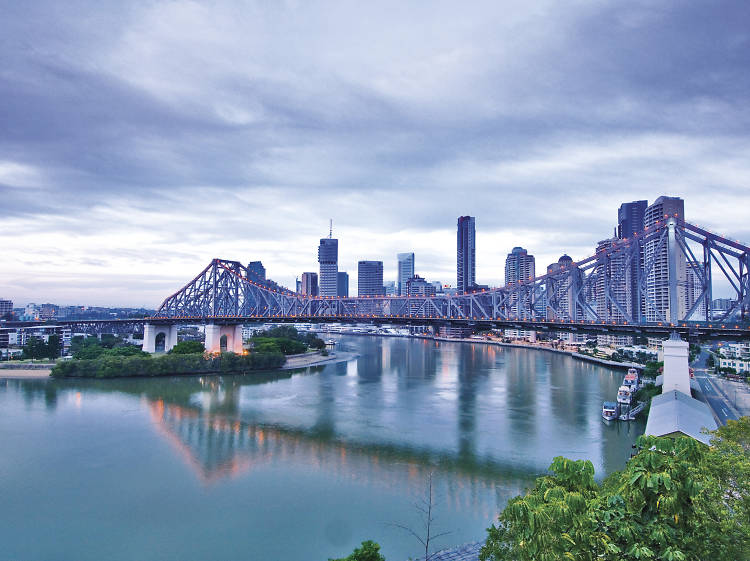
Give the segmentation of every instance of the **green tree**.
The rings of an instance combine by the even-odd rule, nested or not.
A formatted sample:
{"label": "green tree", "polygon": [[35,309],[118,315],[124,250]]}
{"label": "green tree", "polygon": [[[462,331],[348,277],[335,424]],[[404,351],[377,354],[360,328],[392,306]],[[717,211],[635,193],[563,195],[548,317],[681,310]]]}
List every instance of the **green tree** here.
{"label": "green tree", "polygon": [[624,470],[612,474],[600,485],[595,483],[592,463],[556,457],[550,469],[553,474],[538,479],[535,486],[526,495],[512,499],[499,517],[497,524],[488,529],[488,538],[480,554],[480,560],[550,560],[556,559],[624,561],[650,559],[673,561],[725,559],[750,559],[750,419],[745,418],[714,431],[710,448],[688,436],[675,438],[643,436],[638,439],[639,453],[628,462]]}
{"label": "green tree", "polygon": [[48,348],[46,343],[40,338],[31,336],[27,338],[26,344],[23,347],[22,359],[39,359],[46,358],[48,353]]}
{"label": "green tree", "polygon": [[205,350],[204,344],[199,341],[191,340],[186,341],[181,341],[176,344],[169,352],[171,354],[186,354],[203,353]]}
{"label": "green tree", "polygon": [[370,540],[362,542],[361,547],[357,548],[347,557],[338,559],[333,559],[329,558],[329,561],[386,561],[384,556],[379,553],[380,549],[380,545]]}
{"label": "green tree", "polygon": [[49,336],[47,343],[47,352],[46,357],[53,359],[60,357],[62,349],[60,338],[60,335],[54,334]]}

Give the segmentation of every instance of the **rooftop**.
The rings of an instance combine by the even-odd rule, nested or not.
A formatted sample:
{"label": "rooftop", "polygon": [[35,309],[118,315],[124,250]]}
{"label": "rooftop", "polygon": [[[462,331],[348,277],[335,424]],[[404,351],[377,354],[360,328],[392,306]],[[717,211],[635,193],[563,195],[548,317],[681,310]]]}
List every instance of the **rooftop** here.
{"label": "rooftop", "polygon": [[703,428],[710,430],[715,430],[717,426],[709,407],[704,403],[676,390],[672,390],[653,397],[649,414],[645,433],[649,435],[664,436],[679,433],[689,436],[705,444],[709,444],[710,436],[701,432]]}

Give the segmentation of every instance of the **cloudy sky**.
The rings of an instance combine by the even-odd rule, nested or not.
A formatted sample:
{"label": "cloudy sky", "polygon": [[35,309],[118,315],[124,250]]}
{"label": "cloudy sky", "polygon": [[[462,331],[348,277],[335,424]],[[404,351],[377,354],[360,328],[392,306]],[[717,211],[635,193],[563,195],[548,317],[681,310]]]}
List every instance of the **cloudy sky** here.
{"label": "cloudy sky", "polygon": [[750,2],[692,1],[376,2],[122,1],[108,2],[0,0],[0,296],[16,301],[153,307],[199,272],[214,257],[263,261],[271,277],[290,287],[302,271],[317,270],[316,248],[332,217],[340,248],[340,269],[349,271],[355,292],[357,259],[383,259],[387,279],[394,279],[396,252],[415,251],[418,272],[431,280],[455,283],[456,218],[466,213],[477,217],[477,281],[501,285],[505,256],[515,244],[530,249],[540,269],[566,251],[577,260],[591,254],[597,241],[611,235],[620,202],[668,194],[683,196],[688,220],[750,242]]}

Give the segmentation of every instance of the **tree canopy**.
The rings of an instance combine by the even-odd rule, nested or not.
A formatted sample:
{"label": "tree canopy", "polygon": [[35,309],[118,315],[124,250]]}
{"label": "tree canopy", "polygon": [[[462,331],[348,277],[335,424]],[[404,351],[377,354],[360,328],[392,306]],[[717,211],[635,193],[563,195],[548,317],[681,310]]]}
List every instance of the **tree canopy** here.
{"label": "tree canopy", "polygon": [[593,464],[588,461],[556,457],[550,467],[551,475],[537,479],[535,486],[524,495],[512,499],[498,518],[498,524],[488,528],[488,539],[480,554],[481,561],[551,561],[560,559],[624,561],[650,559],[670,561],[727,559],[750,559],[750,418],[744,417],[716,430],[710,447],[686,437],[675,438],[643,436],[638,439],[639,452],[627,464],[624,470],[612,474],[600,485],[595,482]]}
{"label": "tree canopy", "polygon": [[379,553],[380,548],[379,544],[370,540],[362,542],[361,547],[357,548],[347,557],[338,559],[329,559],[329,561],[386,561],[383,555]]}
{"label": "tree canopy", "polygon": [[204,344],[199,341],[191,340],[187,340],[178,342],[169,352],[171,354],[189,354],[202,353],[206,350]]}
{"label": "tree canopy", "polygon": [[23,347],[22,359],[55,359],[59,357],[61,353],[61,344],[59,335],[53,334],[48,337],[47,342],[38,337],[28,337],[26,343]]}

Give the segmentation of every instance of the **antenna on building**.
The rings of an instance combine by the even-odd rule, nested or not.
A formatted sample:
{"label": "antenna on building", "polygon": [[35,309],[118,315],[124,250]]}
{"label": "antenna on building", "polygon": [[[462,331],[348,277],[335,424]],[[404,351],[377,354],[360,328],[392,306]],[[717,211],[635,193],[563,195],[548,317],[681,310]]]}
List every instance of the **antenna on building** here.
{"label": "antenna on building", "polygon": [[329,239],[332,239],[332,219],[329,219]]}

